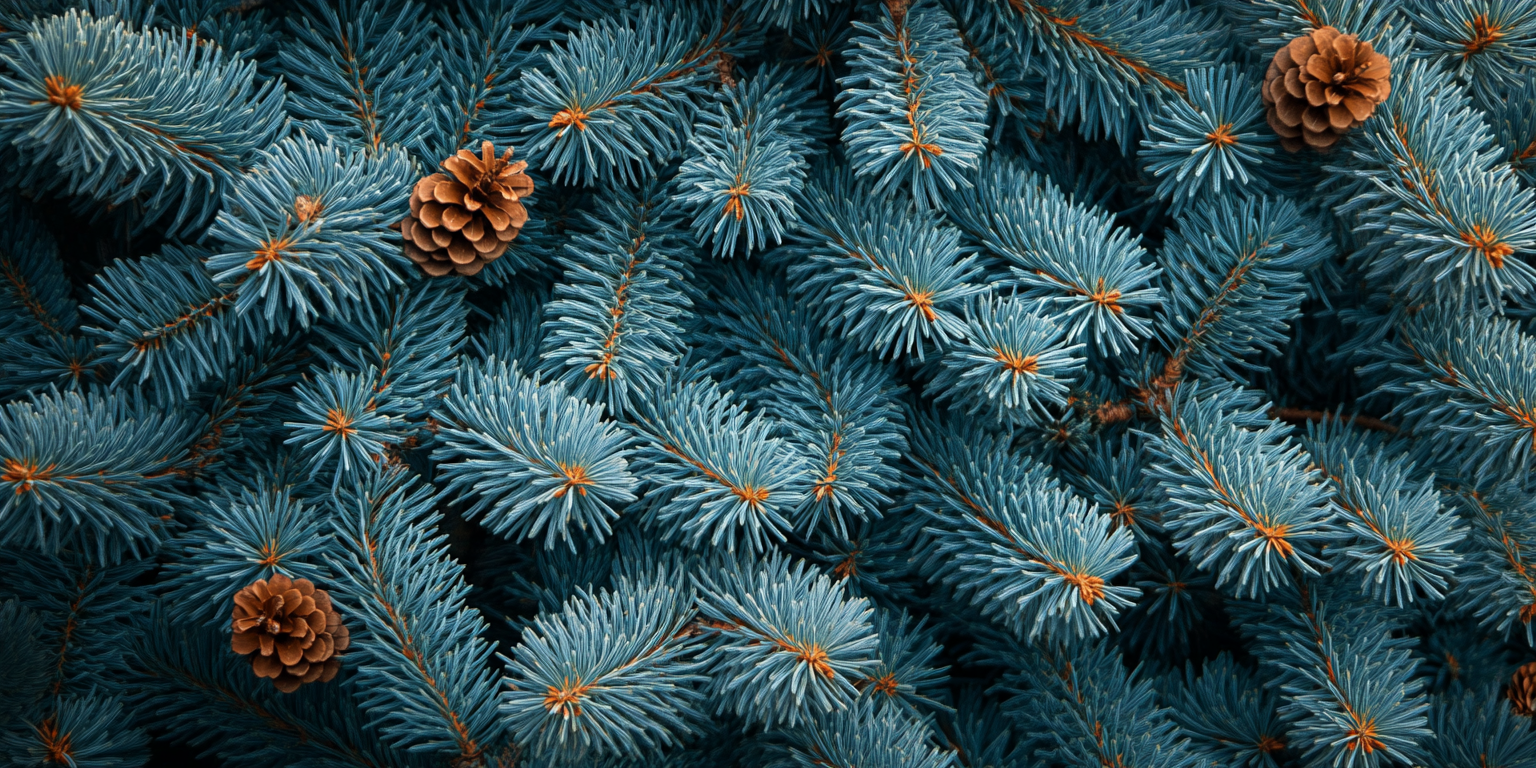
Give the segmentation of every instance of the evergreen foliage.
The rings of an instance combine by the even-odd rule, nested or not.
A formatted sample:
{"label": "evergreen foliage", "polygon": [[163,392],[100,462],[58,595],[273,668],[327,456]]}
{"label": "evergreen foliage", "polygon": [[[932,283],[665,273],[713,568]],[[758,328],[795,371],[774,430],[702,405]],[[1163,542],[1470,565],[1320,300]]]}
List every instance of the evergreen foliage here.
{"label": "evergreen foliage", "polygon": [[965,67],[966,56],[952,18],[931,2],[921,0],[885,8],[879,23],[853,22],[856,32],[845,55],[851,73],[840,81],[838,117],[846,123],[841,137],[856,175],[874,177],[875,192],[897,185],[908,187],[919,206],[937,205],[945,193],[965,184],[966,171],[976,169],[985,146],[984,118],[986,99]]}
{"label": "evergreen foliage", "polygon": [[152,220],[168,214],[172,231],[200,228],[219,209],[217,196],[252,167],[257,155],[287,130],[286,92],[274,82],[258,83],[255,63],[225,55],[219,47],[199,45],[196,37],[156,30],[134,30],[127,21],[72,11],[33,24],[25,38],[12,41],[3,57],[7,69],[0,77],[0,119],[7,123],[7,143],[15,148],[11,171],[22,175],[18,183],[115,206],[130,205],[142,209],[141,218]]}
{"label": "evergreen foliage", "polygon": [[[530,745],[532,753],[554,756],[640,756],[677,743],[702,720],[703,694],[695,687],[706,680],[695,657],[701,640],[685,629],[693,614],[691,595],[665,583],[633,584],[621,577],[613,590],[594,595],[579,590],[558,615],[537,619],[510,660],[508,690],[502,697],[501,708],[519,740]],[[615,636],[612,627],[627,628]]]}
{"label": "evergreen foliage", "polygon": [[545,345],[539,370],[552,379],[563,382],[577,395],[604,402],[615,414],[629,411],[634,393],[655,388],[686,348],[681,328],[690,314],[691,300],[682,290],[690,273],[683,255],[691,248],[690,238],[682,230],[675,204],[667,200],[664,186],[651,182],[632,192],[621,187],[574,224],[582,232],[572,237],[560,262],[565,268],[564,279],[554,288],[554,299],[545,304],[546,319],[541,331]]}
{"label": "evergreen foliage", "polygon": [[493,532],[528,537],[544,534],[546,548],[574,536],[573,526],[602,541],[617,514],[612,505],[634,501],[636,480],[626,466],[630,437],[602,416],[602,408],[569,396],[561,385],[525,378],[514,368],[491,357],[483,366],[466,362],[455,385],[443,401],[441,446],[434,452],[449,491],[478,498],[468,512],[479,515]]}
{"label": "evergreen foliage", "polygon": [[[1536,6],[1536,0],[252,0],[0,0],[0,765],[448,768],[1536,768]],[[473,273],[431,276],[403,251],[402,230]],[[481,178],[444,160],[464,149],[510,157]]]}

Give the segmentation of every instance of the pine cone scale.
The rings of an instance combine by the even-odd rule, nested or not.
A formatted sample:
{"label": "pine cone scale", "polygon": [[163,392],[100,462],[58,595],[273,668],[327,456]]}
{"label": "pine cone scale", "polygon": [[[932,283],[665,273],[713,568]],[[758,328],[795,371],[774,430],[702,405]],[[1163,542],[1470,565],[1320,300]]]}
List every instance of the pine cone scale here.
{"label": "pine cone scale", "polygon": [[440,163],[445,173],[435,173],[417,181],[410,199],[411,214],[400,223],[405,255],[431,276],[442,276],[454,272],[463,275],[477,274],[487,263],[501,256],[529,218],[521,200],[533,192],[533,182],[523,173],[527,162],[510,163],[511,148],[498,157],[491,142],[482,142],[480,156],[463,149]]}
{"label": "pine cone scale", "polygon": [[456,206],[443,206],[440,217],[443,226],[451,232],[459,232],[474,219],[471,212],[464,207]]}
{"label": "pine cone scale", "polygon": [[445,205],[465,205],[465,198],[467,191],[461,183],[448,180],[443,180],[437,182],[432,188],[432,196],[435,201]]}
{"label": "pine cone scale", "polygon": [[1286,61],[1278,61],[1283,68],[1288,65],[1299,65],[1306,62],[1317,53],[1317,49],[1313,42],[1313,37],[1307,34],[1292,40],[1283,50],[1286,54]]}
{"label": "pine cone scale", "polygon": [[283,669],[282,665],[275,657],[265,654],[253,656],[252,663],[253,669],[258,677],[275,679],[282,673]]}
{"label": "pine cone scale", "polygon": [[419,222],[430,229],[435,229],[443,226],[442,215],[443,211],[443,207],[433,202],[423,203],[416,215]]}
{"label": "pine cone scale", "polygon": [[236,626],[236,630],[233,638],[232,645],[233,649],[237,654],[246,655],[254,652],[259,649],[259,642],[256,637]]}

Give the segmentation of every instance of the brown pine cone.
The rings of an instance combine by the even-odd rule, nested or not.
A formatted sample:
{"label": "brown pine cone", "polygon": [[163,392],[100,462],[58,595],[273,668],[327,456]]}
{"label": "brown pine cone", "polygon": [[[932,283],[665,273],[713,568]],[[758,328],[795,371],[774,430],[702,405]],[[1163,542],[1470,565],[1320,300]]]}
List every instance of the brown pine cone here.
{"label": "brown pine cone", "polygon": [[1276,53],[1268,68],[1261,93],[1269,124],[1281,138],[1284,148],[1294,152],[1306,147],[1322,150],[1332,146],[1343,133],[1361,124],[1390,93],[1390,61],[1383,55],[1375,52],[1369,42],[1359,41],[1355,35],[1344,35],[1330,25],[1296,38]]}
{"label": "brown pine cone", "polygon": [[1525,717],[1532,717],[1536,702],[1536,662],[1531,662],[1520,667],[1515,673],[1506,691],[1506,695],[1511,703],[1511,708],[1514,714]]}
{"label": "brown pine cone", "polygon": [[300,685],[316,681],[327,682],[337,675],[341,662],[335,655],[349,646],[349,632],[334,608],[328,593],[302,578],[296,581],[277,573],[269,580],[259,580],[237,593],[234,599],[232,648],[241,655],[252,654],[252,667],[258,677],[271,678],[276,688],[284,692],[294,692]]}
{"label": "brown pine cone", "polygon": [[527,221],[527,213],[521,201],[533,193],[533,181],[523,173],[527,162],[509,163],[513,151],[510,147],[500,157],[496,157],[492,142],[484,141],[479,158],[467,150],[460,150],[441,165],[452,176],[436,173],[417,181],[410,199],[411,214],[400,223],[405,254],[431,276],[441,276],[453,271],[463,275],[475,275],[490,261],[502,255]]}

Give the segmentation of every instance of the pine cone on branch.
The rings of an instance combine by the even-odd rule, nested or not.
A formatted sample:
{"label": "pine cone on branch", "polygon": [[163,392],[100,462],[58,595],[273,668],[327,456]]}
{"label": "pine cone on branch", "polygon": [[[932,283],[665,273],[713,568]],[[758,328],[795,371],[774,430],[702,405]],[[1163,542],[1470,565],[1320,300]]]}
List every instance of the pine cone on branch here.
{"label": "pine cone on branch", "polygon": [[476,274],[489,262],[501,256],[529,218],[521,201],[533,193],[533,181],[524,173],[526,162],[510,163],[513,149],[509,148],[498,158],[491,141],[484,141],[479,158],[468,150],[461,150],[441,163],[448,175],[436,173],[417,181],[410,199],[411,214],[400,223],[405,254],[431,276],[442,276],[452,272],[467,276]]}
{"label": "pine cone on branch", "polygon": [[1520,667],[1515,673],[1506,690],[1506,696],[1509,700],[1514,714],[1524,717],[1531,717],[1536,710],[1536,662],[1530,662]]}
{"label": "pine cone on branch", "polygon": [[1344,35],[1330,25],[1296,38],[1276,52],[1268,68],[1261,92],[1269,124],[1281,138],[1284,147],[1292,153],[1308,146],[1319,151],[1330,147],[1347,131],[1361,124],[1390,93],[1390,60],[1354,35]]}
{"label": "pine cone on branch", "polygon": [[271,678],[276,688],[286,693],[294,692],[303,684],[316,681],[327,682],[337,675],[341,663],[335,655],[349,646],[349,632],[335,609],[327,592],[316,588],[306,579],[292,580],[280,573],[267,580],[258,580],[236,594],[234,599],[232,648],[237,654],[252,655],[252,667],[258,677]]}

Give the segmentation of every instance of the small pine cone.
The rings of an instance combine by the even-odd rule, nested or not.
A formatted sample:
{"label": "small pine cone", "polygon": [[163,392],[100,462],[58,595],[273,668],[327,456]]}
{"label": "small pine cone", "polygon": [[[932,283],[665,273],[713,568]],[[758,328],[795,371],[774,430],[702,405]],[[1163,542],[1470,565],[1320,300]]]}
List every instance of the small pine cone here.
{"label": "small pine cone", "polygon": [[349,631],[334,608],[328,593],[303,578],[295,581],[277,573],[269,580],[259,580],[237,593],[234,599],[232,648],[237,654],[252,655],[252,667],[258,677],[270,678],[280,691],[293,692],[303,684],[316,681],[327,682],[335,677],[341,666],[336,654],[349,647]]}
{"label": "small pine cone", "polygon": [[411,214],[400,223],[405,254],[431,276],[442,276],[452,272],[464,275],[476,275],[488,262],[501,256],[529,218],[521,201],[533,193],[533,181],[523,173],[527,162],[510,163],[512,148],[497,158],[492,142],[484,141],[479,158],[467,150],[460,150],[441,164],[448,174],[436,173],[417,181],[410,199]]}
{"label": "small pine cone", "polygon": [[1330,25],[1296,38],[1277,52],[1269,65],[1261,92],[1269,124],[1281,138],[1284,147],[1292,153],[1308,146],[1321,151],[1332,146],[1343,133],[1361,124],[1390,93],[1390,60],[1354,35],[1344,35]]}
{"label": "small pine cone", "polygon": [[1513,713],[1519,716],[1531,717],[1536,704],[1536,662],[1531,662],[1520,667],[1515,673],[1506,691],[1506,695],[1510,702]]}

